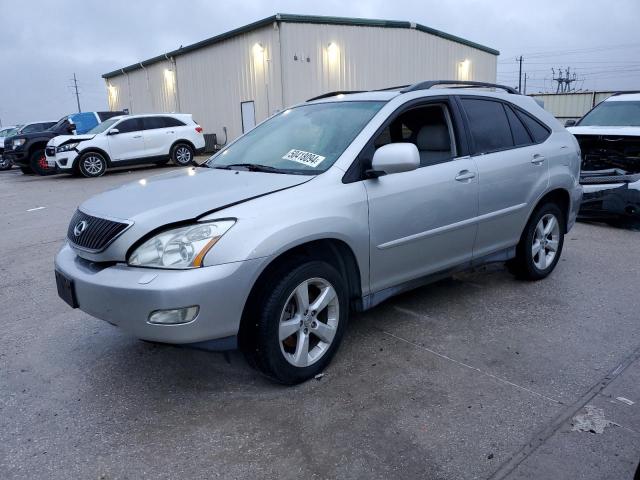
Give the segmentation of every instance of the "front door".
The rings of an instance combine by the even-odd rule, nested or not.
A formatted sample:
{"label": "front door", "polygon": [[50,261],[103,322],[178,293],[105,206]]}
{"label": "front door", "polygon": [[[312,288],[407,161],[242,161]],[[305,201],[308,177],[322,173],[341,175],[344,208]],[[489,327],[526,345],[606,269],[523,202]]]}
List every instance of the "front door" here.
{"label": "front door", "polygon": [[422,105],[401,113],[380,135],[374,142],[374,148],[393,142],[410,142],[416,144],[420,153],[421,165],[417,170],[384,176],[364,181],[369,201],[370,244],[370,289],[374,293],[399,284],[462,264],[470,261],[477,227],[475,220],[478,209],[478,177],[474,160],[467,156],[459,156],[449,107],[446,102],[430,105]]}
{"label": "front door", "polygon": [[112,129],[117,129],[118,133],[109,135],[109,152],[112,162],[131,160],[144,157],[145,155],[145,148],[142,123],[139,118],[130,118],[122,121],[113,126]]}

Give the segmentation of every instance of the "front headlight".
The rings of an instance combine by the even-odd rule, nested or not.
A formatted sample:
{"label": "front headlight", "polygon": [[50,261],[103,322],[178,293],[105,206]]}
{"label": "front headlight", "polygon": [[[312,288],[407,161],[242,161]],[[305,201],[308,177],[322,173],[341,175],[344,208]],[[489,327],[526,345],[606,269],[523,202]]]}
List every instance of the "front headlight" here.
{"label": "front headlight", "polygon": [[57,147],[56,152],[63,152],[72,150],[80,143],[78,142],[73,142],[75,143],[70,143]]}
{"label": "front headlight", "polygon": [[136,248],[129,258],[128,264],[132,266],[139,266],[172,269],[187,269],[201,267],[205,255],[215,244],[234,224],[236,220],[221,220],[211,222],[201,223],[169,230],[159,233]]}
{"label": "front headlight", "polygon": [[13,142],[13,148],[21,146],[25,144],[26,140],[25,138],[22,138],[18,139],[14,139]]}

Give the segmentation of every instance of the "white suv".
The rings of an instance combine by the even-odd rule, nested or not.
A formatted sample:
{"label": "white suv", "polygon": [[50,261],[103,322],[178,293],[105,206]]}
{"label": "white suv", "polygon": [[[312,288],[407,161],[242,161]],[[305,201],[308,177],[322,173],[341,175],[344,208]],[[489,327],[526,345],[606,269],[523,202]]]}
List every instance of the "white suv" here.
{"label": "white suv", "polygon": [[48,164],[56,167],[62,172],[79,173],[86,177],[98,177],[105,173],[108,167],[150,163],[165,164],[171,159],[178,165],[185,166],[192,164],[195,153],[204,150],[205,144],[202,127],[192,120],[192,114],[154,114],[152,115],[130,115],[113,117],[98,125],[84,135],[64,135],[53,138],[48,143],[45,151]]}

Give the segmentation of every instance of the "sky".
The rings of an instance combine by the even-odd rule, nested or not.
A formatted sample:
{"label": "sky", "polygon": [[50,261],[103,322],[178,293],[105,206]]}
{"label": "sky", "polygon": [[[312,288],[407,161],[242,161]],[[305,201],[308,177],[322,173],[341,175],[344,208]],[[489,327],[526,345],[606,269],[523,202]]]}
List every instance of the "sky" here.
{"label": "sky", "polygon": [[258,1],[195,0],[169,1],[161,0],[57,1],[33,0],[20,2],[0,0],[3,21],[0,30],[0,119],[1,125],[38,120],[54,120],[77,109],[71,85],[73,74],[77,74],[82,110],[107,110],[107,94],[102,74],[278,13],[346,16],[411,21],[441,30],[499,50],[498,82],[517,86],[518,76],[517,56],[524,56],[523,71],[527,73],[527,93],[554,89],[551,68],[571,68],[578,80],[573,84],[580,89],[640,89],[640,35],[638,31],[640,0],[603,1],[599,0],[539,0],[532,2],[461,0],[445,2],[441,0],[372,0],[364,2],[337,0],[309,1],[280,0]]}

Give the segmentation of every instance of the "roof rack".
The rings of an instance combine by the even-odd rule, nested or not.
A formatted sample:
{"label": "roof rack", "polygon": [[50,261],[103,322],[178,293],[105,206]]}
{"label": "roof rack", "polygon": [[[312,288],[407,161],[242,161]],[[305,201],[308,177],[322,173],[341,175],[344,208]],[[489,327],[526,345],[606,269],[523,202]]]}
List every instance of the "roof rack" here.
{"label": "roof rack", "polygon": [[346,91],[335,91],[326,93],[306,100],[308,102],[317,100],[334,96],[340,95],[360,93],[366,92],[364,90],[354,91],[348,91],[344,90]]}
{"label": "roof rack", "polygon": [[456,85],[460,86],[455,88],[468,88],[477,87],[496,88],[504,90],[509,93],[514,94],[520,94],[517,90],[511,87],[503,85],[484,82],[451,80],[431,80],[429,81],[420,82],[406,87],[400,92],[405,93],[420,90],[430,89],[435,86],[442,85]]}

